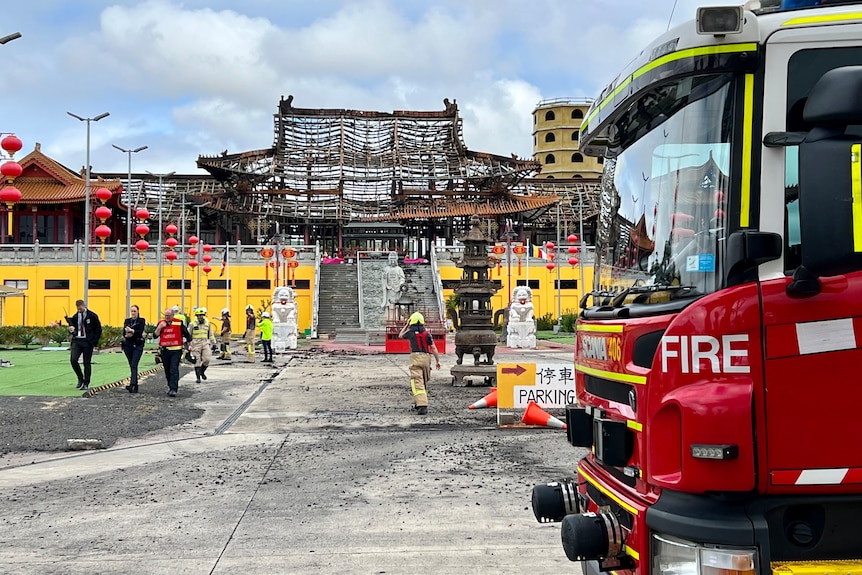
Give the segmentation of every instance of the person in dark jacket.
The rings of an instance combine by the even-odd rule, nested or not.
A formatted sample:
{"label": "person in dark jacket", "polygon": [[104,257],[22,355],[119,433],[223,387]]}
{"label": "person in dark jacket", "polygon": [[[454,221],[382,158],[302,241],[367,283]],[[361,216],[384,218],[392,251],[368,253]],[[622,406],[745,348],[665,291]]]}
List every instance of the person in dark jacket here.
{"label": "person in dark jacket", "polygon": [[[101,337],[102,327],[98,315],[87,308],[84,300],[78,299],[76,303],[77,313],[72,316],[66,318],[72,339],[70,348],[71,352],[70,361],[73,370],[78,380],[76,388],[82,390],[88,390],[92,371],[91,364],[93,352]],[[80,359],[83,364],[83,373],[79,363]]]}
{"label": "person in dark jacket", "polygon": [[124,320],[123,331],[124,338],[122,344],[122,348],[130,367],[130,381],[126,388],[130,393],[138,393],[138,366],[144,350],[144,331],[146,324],[145,320],[139,316],[139,307],[133,304],[130,308],[130,316]]}

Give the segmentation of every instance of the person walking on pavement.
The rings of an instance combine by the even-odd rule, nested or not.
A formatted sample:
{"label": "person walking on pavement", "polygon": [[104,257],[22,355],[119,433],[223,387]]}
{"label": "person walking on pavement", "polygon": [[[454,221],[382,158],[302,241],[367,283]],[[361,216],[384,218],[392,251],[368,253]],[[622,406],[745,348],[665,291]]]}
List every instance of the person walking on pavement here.
{"label": "person walking on pavement", "polygon": [[428,407],[427,385],[430,380],[431,364],[430,357],[431,353],[435,357],[437,370],[441,369],[440,358],[431,334],[424,327],[424,316],[418,312],[414,312],[399,333],[399,338],[408,339],[411,351],[409,368],[411,388],[414,404],[414,408],[419,415],[426,415]]}
{"label": "person walking on pavement", "polygon": [[[75,302],[77,314],[66,318],[72,338],[70,349],[71,351],[70,362],[78,381],[75,389],[88,390],[91,378],[92,369],[91,364],[93,352],[101,337],[102,327],[98,315],[87,308],[85,301],[80,299]],[[80,359],[83,364],[83,373],[79,363]]]}
{"label": "person walking on pavement", "polygon": [[247,351],[247,361],[251,363],[255,363],[255,343],[256,319],[253,306],[249,304],[246,307],[246,327],[244,335]]}
{"label": "person walking on pavement", "polygon": [[184,313],[182,313],[178,305],[174,305],[172,309],[173,311],[175,320],[180,320],[178,321],[182,322],[187,328],[189,324],[189,320]]}
{"label": "person walking on pavement", "polygon": [[231,355],[230,346],[232,329],[231,324],[230,313],[228,308],[223,308],[221,311],[221,319],[222,323],[220,331],[221,344],[220,345],[220,354],[217,359],[231,361]]}
{"label": "person walking on pavement", "polygon": [[273,328],[273,323],[268,312],[263,312],[261,315],[261,321],[257,324],[261,332],[261,340],[263,348],[264,356],[263,362],[273,362],[272,340]]}
{"label": "person walking on pavement", "polygon": [[167,395],[171,397],[176,397],[179,379],[179,367],[184,347],[192,339],[186,327],[180,320],[175,319],[173,309],[169,308],[164,311],[164,318],[157,324],[154,334],[159,340],[162,361],[168,386]]}
{"label": "person walking on pavement", "polygon": [[124,319],[122,349],[130,366],[130,381],[126,388],[130,393],[138,393],[138,366],[144,350],[144,331],[146,324],[145,320],[139,316],[139,307],[133,304],[130,308],[130,317]]}
{"label": "person walking on pavement", "polygon": [[206,317],[207,309],[204,307],[200,307],[195,310],[195,319],[191,324],[189,329],[192,339],[190,347],[196,358],[195,368],[196,379],[196,383],[201,383],[201,380],[207,380],[205,372],[210,363],[212,358],[211,349],[214,337],[211,324]]}

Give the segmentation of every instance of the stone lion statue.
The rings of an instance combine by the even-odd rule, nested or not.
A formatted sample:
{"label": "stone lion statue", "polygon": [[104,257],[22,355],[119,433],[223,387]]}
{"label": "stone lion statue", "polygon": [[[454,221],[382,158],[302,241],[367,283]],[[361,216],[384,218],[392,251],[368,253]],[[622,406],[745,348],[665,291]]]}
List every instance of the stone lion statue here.
{"label": "stone lion statue", "polygon": [[507,329],[507,346],[513,348],[525,348],[532,349],[536,348],[536,323],[534,317],[534,309],[532,299],[532,289],[527,286],[516,286],[512,292],[512,299],[509,311]]}

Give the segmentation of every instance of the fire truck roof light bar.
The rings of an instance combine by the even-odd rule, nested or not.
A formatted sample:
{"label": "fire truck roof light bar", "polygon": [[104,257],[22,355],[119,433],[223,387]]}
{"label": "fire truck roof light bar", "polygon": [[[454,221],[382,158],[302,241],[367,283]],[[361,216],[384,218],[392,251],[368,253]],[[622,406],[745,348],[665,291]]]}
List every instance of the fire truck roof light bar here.
{"label": "fire truck roof light bar", "polygon": [[692,457],[696,459],[727,460],[737,459],[738,455],[738,445],[719,445],[693,444],[690,447]]}
{"label": "fire truck roof light bar", "polygon": [[707,35],[722,36],[729,34],[738,34],[742,32],[744,18],[742,6],[723,6],[721,7],[700,7],[697,11],[697,34]]}

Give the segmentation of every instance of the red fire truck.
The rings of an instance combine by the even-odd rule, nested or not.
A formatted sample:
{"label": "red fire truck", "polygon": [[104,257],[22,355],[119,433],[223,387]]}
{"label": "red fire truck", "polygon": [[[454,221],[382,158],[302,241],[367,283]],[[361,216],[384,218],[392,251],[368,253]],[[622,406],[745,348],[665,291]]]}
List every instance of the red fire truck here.
{"label": "red fire truck", "polygon": [[649,46],[596,99],[579,132],[582,152],[605,157],[593,292],[584,298],[578,323],[575,361],[578,404],[567,408],[568,442],[586,449],[575,478],[534,487],[532,508],[539,521],[560,521],[563,547],[570,561],[582,561],[585,572],[614,571],[645,575],[862,574],[862,418],[855,404],[862,399],[862,2],[762,0],[738,7],[698,8],[696,20],[668,31]]}

